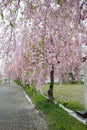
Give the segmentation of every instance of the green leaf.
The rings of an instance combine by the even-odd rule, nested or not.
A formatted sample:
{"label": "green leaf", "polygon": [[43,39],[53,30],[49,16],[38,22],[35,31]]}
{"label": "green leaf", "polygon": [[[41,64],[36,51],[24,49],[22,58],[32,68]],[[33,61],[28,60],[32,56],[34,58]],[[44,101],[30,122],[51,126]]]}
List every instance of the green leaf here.
{"label": "green leaf", "polygon": [[66,2],[68,0],[57,0],[57,3],[60,4],[63,2]]}
{"label": "green leaf", "polygon": [[58,2],[59,5],[61,1],[61,0],[57,0]]}
{"label": "green leaf", "polygon": [[41,48],[42,45],[42,41],[39,41],[38,44]]}
{"label": "green leaf", "polygon": [[13,24],[10,20],[9,26],[12,27],[13,27]]}
{"label": "green leaf", "polygon": [[13,14],[13,10],[10,10],[10,14],[12,15]]}
{"label": "green leaf", "polygon": [[24,12],[22,10],[21,14],[23,17]]}
{"label": "green leaf", "polygon": [[56,34],[56,32],[53,32],[54,37]]}
{"label": "green leaf", "polygon": [[35,6],[33,6],[33,8],[35,11],[37,7]]}
{"label": "green leaf", "polygon": [[32,49],[35,49],[35,45],[32,45]]}
{"label": "green leaf", "polygon": [[1,19],[4,20],[4,16],[2,12],[0,15],[1,15]]}
{"label": "green leaf", "polygon": [[11,6],[13,2],[11,0],[9,3],[10,7]]}
{"label": "green leaf", "polygon": [[29,76],[29,72],[27,70],[25,73],[27,77]]}

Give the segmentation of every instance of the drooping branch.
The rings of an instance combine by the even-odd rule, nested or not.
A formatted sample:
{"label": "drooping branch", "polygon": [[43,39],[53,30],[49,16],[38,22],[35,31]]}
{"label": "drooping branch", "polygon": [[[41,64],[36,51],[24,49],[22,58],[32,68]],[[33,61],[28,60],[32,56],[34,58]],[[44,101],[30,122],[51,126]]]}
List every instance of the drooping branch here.
{"label": "drooping branch", "polygon": [[83,0],[83,1],[80,6],[80,13],[79,22],[79,24],[81,20],[85,20],[83,19],[82,18],[82,14],[83,6],[86,4],[87,0]]}
{"label": "drooping branch", "polygon": [[18,6],[20,4],[20,0],[18,0]]}
{"label": "drooping branch", "polygon": [[81,3],[80,9],[82,10],[84,5],[86,4],[87,0],[83,0],[82,5]]}

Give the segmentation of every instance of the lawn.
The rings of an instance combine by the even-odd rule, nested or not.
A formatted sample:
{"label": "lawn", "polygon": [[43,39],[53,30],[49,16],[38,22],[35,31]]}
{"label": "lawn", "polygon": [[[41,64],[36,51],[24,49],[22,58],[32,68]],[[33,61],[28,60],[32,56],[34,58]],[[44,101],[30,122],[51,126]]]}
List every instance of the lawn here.
{"label": "lawn", "polygon": [[[87,126],[78,121],[74,118],[71,116],[65,111],[56,104],[52,103],[54,102],[49,102],[46,98],[41,95],[40,93],[36,92],[37,91],[31,88],[33,87],[23,86],[22,85],[23,88],[29,96],[34,104],[35,104],[35,107],[39,110],[41,115],[45,114],[44,115],[45,120],[46,119],[48,126],[48,130],[87,130]],[[21,84],[17,82],[19,85]]]}
{"label": "lawn", "polygon": [[[84,85],[82,84],[62,84],[64,85],[55,84],[54,87],[54,96],[55,100],[61,103],[67,107],[75,111],[78,110],[83,110],[84,108]],[[49,87],[49,83],[48,83],[44,85],[43,90],[43,94],[46,95],[47,95],[47,92]]]}

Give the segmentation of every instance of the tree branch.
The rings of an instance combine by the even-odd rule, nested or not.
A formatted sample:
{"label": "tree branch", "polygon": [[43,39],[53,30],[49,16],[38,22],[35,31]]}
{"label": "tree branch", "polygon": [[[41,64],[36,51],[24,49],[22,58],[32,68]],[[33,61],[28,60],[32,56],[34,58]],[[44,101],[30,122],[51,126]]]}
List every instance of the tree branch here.
{"label": "tree branch", "polygon": [[83,7],[87,1],[87,0],[83,0],[83,1],[80,7],[80,15],[79,22],[80,24],[81,16],[82,18],[81,12],[83,8]]}

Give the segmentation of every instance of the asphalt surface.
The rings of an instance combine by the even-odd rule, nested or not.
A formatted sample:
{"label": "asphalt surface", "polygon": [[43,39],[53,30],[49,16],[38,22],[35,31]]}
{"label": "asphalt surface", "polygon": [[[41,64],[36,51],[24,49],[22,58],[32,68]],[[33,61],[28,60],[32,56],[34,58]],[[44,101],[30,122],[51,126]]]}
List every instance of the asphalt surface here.
{"label": "asphalt surface", "polygon": [[30,98],[29,101],[25,94],[23,89],[19,86],[17,85],[13,82],[12,81],[9,85],[9,83],[5,81],[1,83],[0,84],[0,130],[47,130],[47,125],[45,120],[39,113],[35,108],[31,101],[30,102]]}

